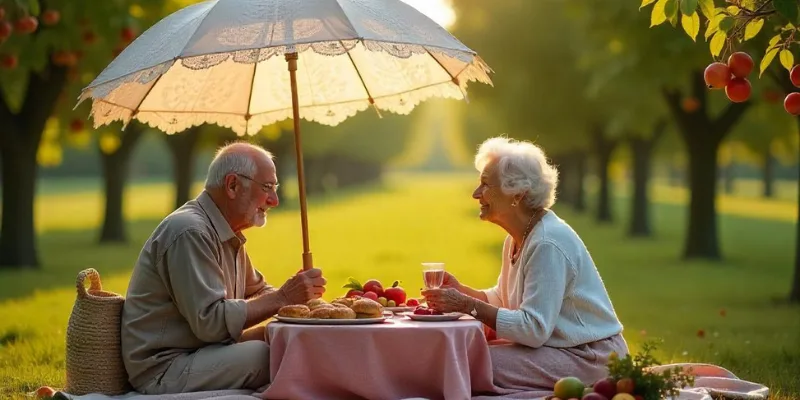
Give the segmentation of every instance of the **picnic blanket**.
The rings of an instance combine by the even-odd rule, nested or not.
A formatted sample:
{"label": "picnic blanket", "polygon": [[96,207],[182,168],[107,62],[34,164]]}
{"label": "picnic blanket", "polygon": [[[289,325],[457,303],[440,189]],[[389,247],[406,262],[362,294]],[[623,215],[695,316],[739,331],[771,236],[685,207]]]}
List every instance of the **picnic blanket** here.
{"label": "picnic blanket", "polygon": [[[658,372],[666,368],[680,367],[695,376],[695,383],[693,387],[683,388],[678,396],[671,400],[714,400],[722,398],[730,400],[767,400],[769,393],[769,388],[761,384],[746,381],[740,379],[730,371],[717,365],[697,363],[682,363],[653,367],[654,372]],[[62,392],[57,392],[55,398],[62,400],[201,400],[209,399],[220,400],[246,400],[263,399],[261,395],[266,387],[257,391],[241,390],[228,390],[188,393],[169,395],[145,395],[134,392],[119,396],[108,396],[100,394],[92,394],[77,396]],[[541,391],[542,392],[522,392],[500,395],[484,395],[473,397],[472,400],[527,399],[530,400],[542,400],[554,393]],[[410,398],[405,400],[429,400],[421,398]],[[378,393],[375,398],[382,399]]]}

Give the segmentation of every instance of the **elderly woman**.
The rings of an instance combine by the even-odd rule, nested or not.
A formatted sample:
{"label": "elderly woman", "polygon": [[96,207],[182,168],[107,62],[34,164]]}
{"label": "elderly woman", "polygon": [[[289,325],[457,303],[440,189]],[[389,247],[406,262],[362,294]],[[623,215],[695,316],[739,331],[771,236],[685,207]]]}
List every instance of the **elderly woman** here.
{"label": "elderly woman", "polygon": [[475,158],[475,165],[480,173],[480,183],[472,195],[480,203],[480,218],[500,226],[507,233],[502,250],[502,264],[496,287],[484,290],[475,290],[462,284],[451,274],[446,274],[443,288],[423,291],[429,306],[443,312],[462,312],[473,316],[484,323],[487,331],[502,340],[490,342],[495,384],[502,393],[539,391],[544,392],[552,391],[557,380],[567,376],[574,376],[589,384],[607,375],[605,365],[612,351],[622,356],[628,354],[628,348],[621,334],[623,327],[618,319],[598,271],[585,245],[573,229],[550,209],[554,203],[558,176],[557,170],[549,164],[543,151],[534,144],[502,138],[491,138],[481,145]]}

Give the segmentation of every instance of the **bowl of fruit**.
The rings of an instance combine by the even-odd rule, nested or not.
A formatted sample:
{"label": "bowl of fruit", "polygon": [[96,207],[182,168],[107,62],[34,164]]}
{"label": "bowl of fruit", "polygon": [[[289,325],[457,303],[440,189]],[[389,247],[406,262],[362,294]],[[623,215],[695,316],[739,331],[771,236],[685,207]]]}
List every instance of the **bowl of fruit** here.
{"label": "bowl of fruit", "polygon": [[363,284],[354,278],[350,277],[347,283],[342,287],[348,289],[345,297],[368,298],[378,302],[383,306],[385,310],[390,311],[396,314],[399,313],[413,311],[420,303],[419,299],[407,298],[406,292],[400,285],[400,281],[394,281],[390,287],[384,288],[383,284],[377,279],[369,279]]}

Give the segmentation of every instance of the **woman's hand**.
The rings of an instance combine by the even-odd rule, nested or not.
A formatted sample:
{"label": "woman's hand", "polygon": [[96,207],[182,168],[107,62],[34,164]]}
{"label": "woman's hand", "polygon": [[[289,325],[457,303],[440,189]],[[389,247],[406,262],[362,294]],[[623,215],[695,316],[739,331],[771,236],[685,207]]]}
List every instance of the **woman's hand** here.
{"label": "woman's hand", "polygon": [[468,313],[471,309],[471,304],[474,300],[470,297],[461,293],[454,288],[450,287],[451,288],[437,289],[431,289],[422,291],[422,294],[426,299],[428,307],[432,308],[444,313],[455,312]]}
{"label": "woman's hand", "polygon": [[454,275],[446,271],[443,279],[443,283],[440,288],[442,289],[451,288],[456,290],[462,292],[461,285]]}

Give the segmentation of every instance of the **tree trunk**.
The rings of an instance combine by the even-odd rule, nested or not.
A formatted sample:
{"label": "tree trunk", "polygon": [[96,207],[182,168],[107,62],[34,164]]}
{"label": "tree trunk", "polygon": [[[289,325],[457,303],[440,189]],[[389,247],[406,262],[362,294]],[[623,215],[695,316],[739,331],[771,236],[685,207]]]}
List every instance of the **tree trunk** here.
{"label": "tree trunk", "polygon": [[575,197],[575,202],[574,207],[576,211],[581,212],[586,211],[586,202],[585,189],[584,185],[586,172],[586,163],[587,155],[585,151],[576,152],[576,157],[575,170],[576,168],[575,185],[576,190]]}
{"label": "tree trunk", "polygon": [[685,246],[684,256],[688,258],[699,257],[714,259],[720,259],[721,255],[719,250],[716,217],[716,180],[718,144],[698,140],[696,144],[689,146],[689,174],[690,178],[689,187],[691,194],[689,208],[689,228]]}
{"label": "tree trunk", "polygon": [[772,153],[771,149],[767,149],[764,159],[763,172],[762,170],[763,193],[763,197],[768,198],[772,198],[774,195],[774,176],[775,158]]}
{"label": "tree trunk", "polygon": [[611,209],[609,168],[613,152],[618,142],[617,140],[612,140],[605,137],[605,130],[596,127],[593,133],[593,137],[597,158],[598,177],[600,185],[598,194],[597,211],[596,219],[600,222],[612,222],[613,218]]}
{"label": "tree trunk", "polygon": [[15,147],[2,145],[1,151],[3,191],[2,196],[2,236],[0,236],[0,266],[29,267],[35,267],[39,265],[36,248],[34,218],[35,192],[37,169],[36,155],[39,139],[32,137]]}
{"label": "tree trunk", "polygon": [[650,226],[649,213],[648,188],[651,166],[651,162],[652,152],[657,142],[663,134],[667,125],[666,120],[659,120],[656,124],[650,138],[645,138],[638,136],[631,136],[629,140],[633,157],[633,190],[631,202],[631,214],[629,231],[629,235],[635,237],[648,237],[652,234]]}
{"label": "tree trunk", "polygon": [[664,89],[664,98],[676,122],[689,154],[689,176],[690,200],[688,218],[688,231],[685,237],[684,258],[703,258],[717,260],[721,258],[718,242],[715,205],[717,185],[717,154],[722,141],[749,108],[750,103],[729,103],[721,114],[714,118],[708,116],[707,91],[703,77],[703,70],[692,71],[691,78],[692,95],[701,103],[699,109],[689,112],[683,110],[681,106],[683,95],[679,90]]}
{"label": "tree trunk", "polygon": [[[798,220],[796,223],[796,240],[795,249],[794,272],[788,299],[790,303],[800,303],[800,174],[798,175]],[[790,80],[788,74],[782,73],[777,73],[774,71],[769,71],[773,80],[786,94],[794,92],[795,88],[793,84]],[[800,117],[798,117],[798,134],[800,134]],[[800,163],[798,163],[798,172],[800,172]]]}
{"label": "tree trunk", "polygon": [[0,226],[0,266],[11,268],[38,267],[39,263],[36,246],[36,237],[34,219],[35,184],[38,170],[36,156],[47,119],[53,114],[59,97],[67,81],[67,69],[48,63],[41,72],[30,72],[22,105],[16,114],[9,106],[4,96],[0,93],[0,157],[2,157],[2,222]]}
{"label": "tree trunk", "polygon": [[195,126],[183,132],[165,136],[169,148],[173,157],[173,173],[175,188],[175,196],[174,209],[179,208],[191,198],[191,188],[194,175],[193,170],[198,141],[200,137],[200,126]]}
{"label": "tree trunk", "polygon": [[[792,285],[790,290],[789,301],[793,303],[800,303],[800,200],[798,202],[798,217],[799,219],[796,223],[797,230],[796,237],[796,252],[794,266],[794,276],[792,281]],[[800,174],[798,175],[798,199],[800,199]],[[798,163],[798,168],[800,173],[800,163]],[[798,118],[798,122],[800,122],[800,118]]]}
{"label": "tree trunk", "polygon": [[144,127],[132,121],[121,135],[121,144],[113,153],[107,154],[101,151],[101,160],[103,171],[105,194],[105,214],[99,240],[101,243],[118,242],[127,242],[124,217],[124,191],[128,175],[130,157],[139,139],[144,131]]}

